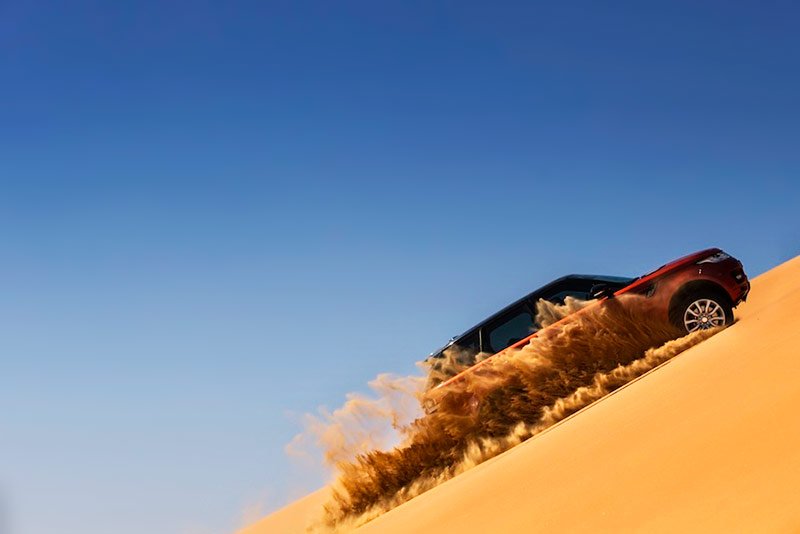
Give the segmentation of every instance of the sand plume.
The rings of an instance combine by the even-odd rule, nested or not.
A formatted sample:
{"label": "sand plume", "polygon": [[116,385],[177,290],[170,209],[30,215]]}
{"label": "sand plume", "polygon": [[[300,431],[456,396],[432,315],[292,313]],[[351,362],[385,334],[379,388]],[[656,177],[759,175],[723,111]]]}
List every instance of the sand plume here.
{"label": "sand plume", "polygon": [[419,399],[423,392],[426,378],[419,376],[399,376],[388,374],[381,374],[367,384],[373,392],[372,396],[355,393],[349,393],[344,404],[332,412],[322,407],[317,414],[306,414],[303,421],[305,428],[303,432],[295,436],[285,449],[290,456],[311,456],[314,449],[321,451],[324,463],[330,467],[353,460],[359,455],[399,444],[405,430],[410,429],[410,422],[422,415]]}
{"label": "sand plume", "polygon": [[[390,411],[363,411],[369,417],[389,417],[399,437],[391,450],[369,446],[363,430],[354,441],[341,436],[331,441],[335,446],[328,454],[328,460],[335,463],[338,476],[332,487],[332,495],[319,522],[311,526],[312,530],[349,530],[465,471],[533,436],[664,362],[714,333],[710,330],[682,337],[676,328],[648,311],[647,298],[630,296],[614,299],[601,306],[592,306],[569,318],[521,348],[500,354],[483,365],[480,372],[467,374],[455,387],[443,386],[423,396],[423,401],[435,398],[436,411],[405,424]],[[550,324],[585,306],[582,302],[569,300],[562,306],[539,302],[539,312],[544,324]],[[465,365],[462,354],[453,354],[446,364],[451,371]],[[405,394],[420,397],[422,389],[420,378],[413,393],[405,389]],[[338,418],[335,411],[328,423],[335,423]]]}

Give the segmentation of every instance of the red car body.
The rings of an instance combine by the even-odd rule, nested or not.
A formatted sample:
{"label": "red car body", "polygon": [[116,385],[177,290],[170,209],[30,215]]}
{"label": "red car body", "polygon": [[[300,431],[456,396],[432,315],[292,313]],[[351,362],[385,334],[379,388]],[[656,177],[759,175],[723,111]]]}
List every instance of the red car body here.
{"label": "red car body", "polygon": [[[611,294],[601,296],[595,305],[601,304],[606,299],[626,294],[638,294],[652,298],[651,312],[661,314],[663,320],[680,321],[675,312],[684,312],[676,309],[683,301],[696,295],[713,295],[728,312],[724,319],[725,324],[729,324],[733,321],[732,309],[747,298],[750,288],[750,284],[740,261],[717,248],[709,248],[677,259],[662,266],[650,273],[635,279],[629,284]],[[526,346],[532,339],[558,328],[575,313],[537,331],[495,354],[484,359],[453,377],[437,385],[434,390],[442,391],[456,385],[470,374],[493,361],[498,355]],[[590,306],[575,312],[577,314],[587,311]]]}

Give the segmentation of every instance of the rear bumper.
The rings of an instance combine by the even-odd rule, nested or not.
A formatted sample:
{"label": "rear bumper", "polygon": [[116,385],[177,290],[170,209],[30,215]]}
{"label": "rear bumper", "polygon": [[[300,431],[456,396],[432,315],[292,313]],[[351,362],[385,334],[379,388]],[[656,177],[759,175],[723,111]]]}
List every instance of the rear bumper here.
{"label": "rear bumper", "polygon": [[739,300],[734,303],[734,307],[735,306],[742,302],[745,302],[749,293],[750,289],[750,285],[748,281],[746,285],[746,286],[742,288],[741,296],[740,296]]}
{"label": "rear bumper", "polygon": [[732,296],[735,306],[742,302],[746,301],[748,295],[750,290],[750,283],[741,263],[737,259],[735,262],[735,266],[731,272],[730,270],[730,276],[732,276],[737,286],[738,292],[738,296]]}
{"label": "rear bumper", "polygon": [[741,262],[735,258],[732,258],[719,264],[716,274],[728,292],[734,307],[746,300],[750,290],[750,282],[744,270]]}

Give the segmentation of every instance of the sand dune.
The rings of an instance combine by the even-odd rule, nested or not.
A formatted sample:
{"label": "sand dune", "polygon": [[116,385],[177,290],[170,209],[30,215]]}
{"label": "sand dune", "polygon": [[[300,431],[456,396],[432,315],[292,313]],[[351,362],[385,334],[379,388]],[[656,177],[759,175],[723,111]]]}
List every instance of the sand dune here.
{"label": "sand dune", "polygon": [[[379,532],[646,531],[798,531],[800,524],[800,419],[796,413],[800,400],[800,258],[796,258],[754,279],[750,300],[737,310],[738,323],[566,420],[509,451],[441,485],[364,525],[358,531]],[[325,498],[319,491],[245,529],[246,534],[303,532]]]}
{"label": "sand dune", "polygon": [[297,533],[305,531],[305,527],[318,518],[323,505],[328,498],[329,492],[327,488],[322,488],[292,503],[268,516],[254,525],[239,532],[239,534]]}

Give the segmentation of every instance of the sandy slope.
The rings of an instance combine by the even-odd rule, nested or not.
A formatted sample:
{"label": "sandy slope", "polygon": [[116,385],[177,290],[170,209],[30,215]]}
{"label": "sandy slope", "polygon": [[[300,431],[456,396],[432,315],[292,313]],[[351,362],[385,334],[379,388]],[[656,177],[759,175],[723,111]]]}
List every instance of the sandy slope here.
{"label": "sandy slope", "polygon": [[[529,441],[399,507],[359,529],[365,532],[404,532],[625,531],[667,532],[684,531],[800,531],[800,363],[800,256],[754,279],[749,302],[737,309],[737,324]],[[244,532],[251,534],[302,532],[309,517],[319,512],[319,492],[268,517]]]}
{"label": "sandy slope", "polygon": [[323,505],[329,497],[329,492],[327,488],[322,488],[300,499],[273,513],[250,527],[244,529],[238,534],[271,534],[304,532],[306,526],[318,517]]}

